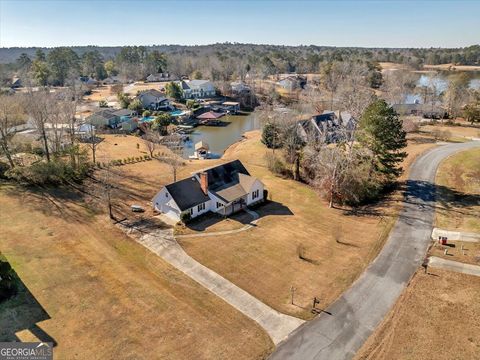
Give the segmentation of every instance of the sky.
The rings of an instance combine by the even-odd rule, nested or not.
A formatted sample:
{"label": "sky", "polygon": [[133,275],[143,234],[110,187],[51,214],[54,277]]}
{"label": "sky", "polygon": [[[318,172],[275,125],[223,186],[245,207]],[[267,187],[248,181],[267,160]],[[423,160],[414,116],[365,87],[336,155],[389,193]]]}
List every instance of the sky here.
{"label": "sky", "polygon": [[287,45],[308,45],[378,47],[461,47],[480,43],[480,0],[460,1],[429,1],[401,0],[353,1],[225,0],[207,1],[180,0],[174,1],[150,0],[0,0],[0,47],[15,47],[40,46],[44,47],[88,45],[108,46],[168,44],[199,45],[226,42]]}

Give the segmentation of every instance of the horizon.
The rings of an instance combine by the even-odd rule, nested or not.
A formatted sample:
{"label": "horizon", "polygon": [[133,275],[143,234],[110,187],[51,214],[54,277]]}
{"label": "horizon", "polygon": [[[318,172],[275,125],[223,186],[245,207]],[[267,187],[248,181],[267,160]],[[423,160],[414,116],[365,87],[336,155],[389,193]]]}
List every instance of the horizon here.
{"label": "horizon", "polygon": [[[345,47],[356,48],[459,48],[478,44],[480,36],[477,17],[480,12],[480,2],[470,1],[366,1],[280,1],[264,0],[256,2],[250,0],[210,1],[195,2],[190,0],[178,1],[119,0],[83,1],[41,0],[37,1],[27,0],[20,1],[0,0],[0,48],[57,47],[61,46],[74,47],[86,46],[113,47],[138,45],[149,46],[203,46],[222,43],[234,43],[260,45]],[[51,12],[55,11],[55,21],[51,20]],[[292,7],[296,10],[296,14],[290,14]]]}

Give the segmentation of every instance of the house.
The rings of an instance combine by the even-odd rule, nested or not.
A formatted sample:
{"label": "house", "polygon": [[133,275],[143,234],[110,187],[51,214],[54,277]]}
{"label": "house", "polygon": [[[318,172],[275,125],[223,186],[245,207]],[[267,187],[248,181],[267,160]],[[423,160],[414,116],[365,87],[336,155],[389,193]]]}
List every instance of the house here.
{"label": "house", "polygon": [[138,127],[138,119],[134,118],[126,118],[119,123],[119,128],[124,131],[129,132],[131,132],[137,129]]}
{"label": "house", "polygon": [[179,82],[179,84],[182,91],[182,95],[184,99],[205,98],[212,97],[216,96],[216,91],[215,87],[211,81],[207,80],[183,80]]}
{"label": "house", "polygon": [[128,109],[122,109],[104,108],[87,117],[86,119],[86,123],[93,125],[97,127],[104,127],[117,128],[119,123],[123,122],[128,120],[136,114],[136,112],[132,110]]}
{"label": "house", "polygon": [[148,89],[150,90],[143,91],[138,94],[137,99],[139,99],[142,104],[143,108],[151,110],[170,110],[170,101],[166,98],[164,94],[158,90],[154,89]]}
{"label": "house", "polygon": [[114,84],[121,83],[119,76],[110,76],[103,80],[102,83],[105,85],[110,85]]}
{"label": "house", "polygon": [[87,123],[93,125],[98,128],[105,127],[116,128],[120,120],[119,116],[114,114],[115,110],[113,109],[102,109],[89,116],[85,119]]}
{"label": "house", "polygon": [[320,141],[328,143],[335,143],[344,140],[348,140],[352,139],[357,122],[348,112],[336,112],[327,110],[321,114],[313,116],[309,119],[297,121],[297,130],[299,135],[303,141]]}
{"label": "house", "polygon": [[177,221],[186,218],[194,218],[210,211],[226,216],[230,215],[246,207],[264,201],[264,184],[258,179],[250,175],[239,159],[234,161],[204,170],[194,174],[190,177],[165,186],[153,199],[154,209]]}
{"label": "house", "polygon": [[437,105],[426,104],[416,103],[411,104],[393,104],[392,106],[395,111],[400,115],[406,115],[423,116],[424,118],[437,119],[443,119],[448,117],[447,113],[441,106]]}
{"label": "house", "polygon": [[78,79],[80,82],[86,85],[94,86],[98,84],[98,81],[88,76],[80,76]]}
{"label": "house", "polygon": [[238,82],[231,82],[230,84],[232,93],[236,95],[245,94],[251,93],[250,92],[251,90],[249,86],[244,83],[240,81],[236,81]]}
{"label": "house", "polygon": [[305,86],[307,82],[306,78],[302,77],[298,75],[291,75],[277,82],[277,84],[286,90],[291,91],[298,89],[303,89]]}
{"label": "house", "polygon": [[12,79],[10,87],[13,89],[19,88],[22,87],[22,83],[20,78],[16,77],[12,77],[14,78]]}
{"label": "house", "polygon": [[167,81],[171,81],[173,80],[172,76],[168,73],[155,73],[147,76],[146,79],[147,82],[156,82]]}

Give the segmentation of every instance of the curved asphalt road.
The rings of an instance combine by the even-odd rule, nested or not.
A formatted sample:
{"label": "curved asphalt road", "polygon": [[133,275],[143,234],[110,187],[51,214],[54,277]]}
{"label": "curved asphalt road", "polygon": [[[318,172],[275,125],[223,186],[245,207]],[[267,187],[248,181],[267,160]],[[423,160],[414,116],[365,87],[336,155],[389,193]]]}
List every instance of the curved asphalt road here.
{"label": "curved asphalt road", "polygon": [[320,359],[330,360],[351,359],[391,308],[417,268],[421,264],[430,240],[435,204],[435,191],[434,180],[438,166],[443,159],[458,151],[480,146],[480,141],[466,143],[445,145],[433,149],[424,154],[415,161],[411,168],[405,196],[405,204],[393,229],[384,247],[379,255],[354,284],[334,303],[325,312],[299,328],[280,344],[269,359],[276,360],[297,359],[301,360]]}

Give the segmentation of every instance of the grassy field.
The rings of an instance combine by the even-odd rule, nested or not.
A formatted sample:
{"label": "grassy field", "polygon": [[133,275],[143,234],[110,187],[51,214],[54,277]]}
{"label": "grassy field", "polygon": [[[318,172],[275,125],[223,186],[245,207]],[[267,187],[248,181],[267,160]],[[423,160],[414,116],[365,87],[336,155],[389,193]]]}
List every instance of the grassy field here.
{"label": "grassy field", "polygon": [[421,126],[421,131],[431,135],[435,130],[449,132],[451,136],[451,141],[466,141],[476,137],[480,137],[480,127],[473,127],[468,124],[464,122],[458,122],[462,124],[462,126],[452,126],[440,124],[432,125],[427,125]]}
{"label": "grassy field", "polygon": [[[261,217],[257,227],[240,233],[218,237],[181,239],[181,244],[191,256],[279,311],[304,318],[312,317],[309,307],[314,296],[321,297],[323,306],[331,303],[354,281],[382,247],[401,204],[401,196],[399,192],[392,194],[385,201],[355,213],[345,209],[329,209],[327,204],[309,186],[273,175],[266,167],[264,156],[266,149],[260,142],[260,131],[254,131],[246,134],[247,139],[231,146],[221,160],[185,161],[185,165],[178,169],[177,179],[183,179],[195,171],[229,160],[239,158],[251,173],[261,179],[269,191],[270,204],[258,209]],[[114,198],[116,212],[128,217],[134,216],[127,208],[133,204],[140,204],[150,209],[152,197],[166,184],[173,181],[172,168],[157,160],[113,167],[115,185]],[[118,158],[142,155],[146,152],[140,139],[132,136],[107,136],[98,148],[99,160],[103,157]],[[249,221],[248,215],[238,215],[229,220],[203,219],[188,226],[175,228],[178,234],[229,230],[239,228]],[[409,136],[409,155],[404,164],[406,168],[418,154],[435,145],[431,138],[419,134]],[[292,285],[297,288],[294,305],[290,305],[290,289]],[[297,253],[302,247],[309,261],[301,260]],[[150,210],[140,216],[150,217]]]}
{"label": "grassy field", "polygon": [[16,187],[3,184],[0,189],[0,207],[3,213],[0,220],[2,251],[23,283],[19,296],[0,305],[0,341],[11,341],[17,339],[24,341],[52,341],[56,343],[55,357],[59,359],[127,358],[144,359],[158,358],[179,359],[191,358],[202,359],[257,359],[264,358],[274,347],[266,333],[255,323],[127,237],[122,232],[98,215],[78,197],[57,190],[53,193],[27,193]]}
{"label": "grassy field", "polygon": [[480,232],[480,149],[478,148],[456,154],[443,161],[439,168],[436,179],[438,204],[436,214],[436,226],[444,229],[476,232]]}
{"label": "grassy field", "polygon": [[480,277],[450,272],[438,269],[429,269],[430,275],[424,274],[422,269],[418,271],[391,311],[382,323],[375,331],[356,355],[355,360],[381,360],[385,359],[420,360],[449,360],[453,359],[472,360],[477,359],[480,352],[480,303],[478,299],[480,295]]}
{"label": "grassy field", "polygon": [[[180,239],[181,244],[189,254],[204,264],[279,311],[304,318],[313,317],[308,308],[314,296],[320,297],[323,306],[332,302],[354,281],[382,247],[399,206],[399,198],[392,197],[386,202],[356,214],[344,209],[329,209],[327,204],[309,186],[290,180],[280,178],[270,173],[266,167],[264,156],[266,149],[259,140],[260,132],[247,133],[247,139],[230,147],[225,154],[224,159],[240,159],[251,173],[264,182],[272,202],[258,209],[261,218],[256,228],[241,233],[218,237]],[[421,152],[435,145],[423,137],[416,136],[409,146],[410,154],[406,166]],[[290,304],[290,286],[296,287],[295,305]],[[299,248],[303,248],[308,261],[301,260],[298,255]]]}

